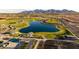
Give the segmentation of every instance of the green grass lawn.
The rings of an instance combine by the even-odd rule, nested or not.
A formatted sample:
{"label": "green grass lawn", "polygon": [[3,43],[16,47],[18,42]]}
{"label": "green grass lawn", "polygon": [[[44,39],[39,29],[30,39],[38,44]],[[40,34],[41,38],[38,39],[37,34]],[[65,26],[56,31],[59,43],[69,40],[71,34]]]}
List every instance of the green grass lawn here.
{"label": "green grass lawn", "polygon": [[[42,20],[43,19],[35,18],[29,18],[31,19],[23,18],[24,19],[17,18],[13,18],[11,19],[12,18],[8,19],[0,20],[0,25],[4,24],[6,27],[6,25],[10,25],[15,26],[16,30],[15,28],[15,32],[18,32],[14,35],[16,36],[20,33],[19,30],[20,29],[26,27],[28,27],[30,22]],[[61,34],[66,33],[66,35],[71,35],[71,33],[67,31],[65,31],[65,27],[61,26],[63,25],[56,25],[56,24],[59,23],[59,20],[52,19],[51,21],[49,18],[48,23],[56,23],[55,25],[58,26],[56,27],[60,30],[57,32],[50,32],[52,33],[47,32],[41,33],[43,32],[38,33],[34,33],[37,34],[35,35],[42,36],[42,35],[50,39],[51,38],[56,38],[57,35],[63,35]],[[49,34],[50,34],[50,35],[49,36]]]}

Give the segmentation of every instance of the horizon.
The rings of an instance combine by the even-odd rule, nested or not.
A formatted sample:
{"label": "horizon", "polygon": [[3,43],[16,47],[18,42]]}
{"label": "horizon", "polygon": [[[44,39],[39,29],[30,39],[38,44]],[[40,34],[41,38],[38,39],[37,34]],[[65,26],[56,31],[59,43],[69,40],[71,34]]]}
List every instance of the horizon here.
{"label": "horizon", "polygon": [[[40,10],[52,10],[50,9],[35,9],[29,10],[25,9],[27,10],[23,9],[0,9],[0,13],[19,13],[23,11],[29,11]],[[53,9],[56,10],[65,10],[63,9]],[[76,11],[74,10],[68,10],[70,11]],[[65,9],[67,10],[69,9]],[[78,12],[77,10],[76,12]]]}

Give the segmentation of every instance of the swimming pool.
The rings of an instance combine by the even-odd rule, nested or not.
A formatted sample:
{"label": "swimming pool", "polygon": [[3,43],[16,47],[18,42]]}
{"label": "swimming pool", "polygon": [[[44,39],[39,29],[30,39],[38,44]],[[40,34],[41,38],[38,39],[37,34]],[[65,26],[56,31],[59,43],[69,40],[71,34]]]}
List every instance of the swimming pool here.
{"label": "swimming pool", "polygon": [[12,38],[8,41],[18,43],[19,41],[19,39],[13,38]]}

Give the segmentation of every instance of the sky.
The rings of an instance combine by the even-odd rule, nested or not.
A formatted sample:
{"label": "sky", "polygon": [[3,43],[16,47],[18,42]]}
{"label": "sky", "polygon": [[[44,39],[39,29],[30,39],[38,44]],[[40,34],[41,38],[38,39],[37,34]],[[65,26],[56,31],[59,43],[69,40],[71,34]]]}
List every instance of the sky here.
{"label": "sky", "polygon": [[59,9],[60,10],[65,9],[77,11],[79,12],[79,0],[0,0],[0,13],[9,13],[7,12],[12,13],[14,12],[15,13],[22,11],[27,10],[42,9],[46,10],[49,9]]}

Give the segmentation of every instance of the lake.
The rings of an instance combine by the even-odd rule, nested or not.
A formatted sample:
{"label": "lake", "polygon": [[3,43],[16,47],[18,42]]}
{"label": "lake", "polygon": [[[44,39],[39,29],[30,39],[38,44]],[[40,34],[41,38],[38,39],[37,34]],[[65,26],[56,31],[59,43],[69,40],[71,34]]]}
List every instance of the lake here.
{"label": "lake", "polygon": [[50,24],[44,23],[37,21],[33,21],[35,22],[31,22],[30,24],[31,25],[25,28],[20,29],[19,31],[22,33],[37,32],[55,32],[59,31],[54,24]]}

